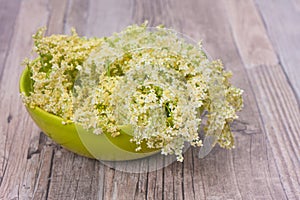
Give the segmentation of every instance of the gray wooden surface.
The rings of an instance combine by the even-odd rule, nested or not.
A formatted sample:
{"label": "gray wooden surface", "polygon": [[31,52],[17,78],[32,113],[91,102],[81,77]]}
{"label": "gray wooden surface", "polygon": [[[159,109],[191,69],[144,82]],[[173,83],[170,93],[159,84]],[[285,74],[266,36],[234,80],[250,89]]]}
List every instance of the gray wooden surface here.
{"label": "gray wooden surface", "polygon": [[[213,1],[203,0],[40,0],[0,0],[0,156],[0,199],[122,199],[126,200],[137,199],[264,199],[300,199],[300,115],[299,108],[300,86],[300,51],[300,0],[217,0]],[[72,26],[76,28],[81,35],[94,36],[106,36],[133,23],[141,23],[147,19],[153,25],[164,24],[198,40],[202,39],[205,47],[212,57],[222,59],[226,68],[234,73],[232,82],[245,90],[244,98],[245,106],[238,119],[232,126],[236,139],[236,148],[230,152],[217,147],[204,159],[198,160],[196,148],[186,151],[184,163],[174,163],[162,169],[147,173],[127,173],[109,168],[97,161],[76,155],[58,146],[44,135],[28,116],[18,94],[18,81],[23,68],[20,64],[25,56],[29,56],[32,45],[31,35],[41,26],[47,26],[48,30],[47,34],[58,33],[69,33]]]}

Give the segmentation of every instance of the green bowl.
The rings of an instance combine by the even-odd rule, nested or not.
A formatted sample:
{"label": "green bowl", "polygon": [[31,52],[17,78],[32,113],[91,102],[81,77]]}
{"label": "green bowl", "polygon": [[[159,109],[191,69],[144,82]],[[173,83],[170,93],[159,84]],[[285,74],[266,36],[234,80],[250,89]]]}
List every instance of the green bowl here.
{"label": "green bowl", "polygon": [[[113,161],[119,161],[132,160],[147,157],[160,152],[160,150],[147,148],[145,144],[142,144],[142,150],[137,152],[135,150],[138,146],[130,142],[131,136],[130,134],[132,131],[129,126],[125,126],[121,127],[121,134],[116,137],[111,137],[110,134],[103,133],[105,134],[96,135],[73,123],[63,124],[63,119],[62,118],[47,112],[37,107],[35,108],[30,108],[29,106],[25,105],[28,112],[34,121],[45,134],[57,143],[69,150],[80,155],[100,160]],[[32,89],[32,81],[30,77],[30,72],[27,67],[23,72],[20,79],[20,92],[28,95]]]}

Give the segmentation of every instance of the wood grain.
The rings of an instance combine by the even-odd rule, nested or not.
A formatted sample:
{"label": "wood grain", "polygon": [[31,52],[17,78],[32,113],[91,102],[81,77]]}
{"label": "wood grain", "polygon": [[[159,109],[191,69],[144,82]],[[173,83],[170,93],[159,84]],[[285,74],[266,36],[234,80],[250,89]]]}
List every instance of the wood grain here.
{"label": "wood grain", "polygon": [[285,73],[287,74],[289,82],[297,95],[297,98],[300,99],[300,83],[299,78],[300,70],[299,66],[300,60],[300,39],[299,41],[300,33],[300,28],[299,24],[300,20],[300,4],[298,0],[291,1],[277,0],[275,1],[265,0],[263,1],[255,1],[267,28],[268,34],[277,53]]}
{"label": "wood grain", "polygon": [[[278,64],[274,65],[266,65],[264,60],[260,61],[255,59],[255,57],[249,59],[247,52],[252,52],[256,47],[261,48],[266,43],[270,44],[268,37],[264,43],[256,44],[256,41],[250,41],[250,43],[245,43],[242,41],[249,41],[248,35],[243,34],[243,29],[239,27],[251,26],[252,21],[244,21],[238,20],[239,16],[235,13],[236,9],[232,9],[232,7],[236,7],[242,3],[245,4],[250,3],[250,1],[231,1],[230,7],[227,7],[227,12],[230,13],[229,18],[231,22],[232,31],[236,42],[238,46],[244,48],[239,48],[240,55],[245,63],[252,62],[257,62],[256,65],[251,68],[247,68],[248,74],[256,99],[257,105],[259,109],[261,119],[263,123],[263,127],[267,137],[267,141],[271,144],[271,150],[275,156],[275,161],[276,167],[280,175],[284,177],[279,179],[284,188],[285,194],[288,199],[295,199],[299,198],[300,189],[299,175],[300,169],[299,162],[300,148],[299,144],[300,140],[300,117],[299,106],[297,102],[297,98],[293,92],[293,88],[291,86],[282,69],[282,66]],[[263,29],[259,32],[255,32],[261,39],[265,34],[265,29]]]}
{"label": "wood grain", "polygon": [[[98,0],[83,1],[77,0],[52,1],[28,0],[26,1],[3,1],[0,8],[0,28],[3,24],[13,29],[0,29],[0,112],[0,199],[139,199],[299,199],[300,177],[300,124],[300,120],[298,100],[294,93],[296,86],[286,69],[287,65],[284,59],[289,56],[296,61],[295,54],[286,48],[280,48],[282,35],[272,34],[276,23],[266,21],[273,15],[264,4],[270,0],[258,1],[260,14],[252,0],[241,1],[169,0]],[[231,125],[236,138],[236,149],[229,151],[216,147],[205,159],[198,159],[198,149],[191,148],[185,154],[185,159],[183,163],[176,162],[164,168],[146,173],[130,173],[114,169],[98,161],[79,156],[61,148],[40,132],[26,113],[18,95],[18,79],[23,67],[19,67],[23,58],[29,55],[32,43],[31,36],[40,26],[48,26],[47,34],[58,33],[69,33],[71,27],[75,27],[80,35],[95,36],[107,36],[133,23],[141,23],[147,20],[151,26],[163,24],[192,37],[196,40],[203,40],[204,46],[212,57],[222,59],[225,67],[233,72],[232,83],[244,90],[245,106],[238,119]],[[141,172],[150,160],[134,162],[123,167]],[[279,0],[270,7],[278,12]],[[286,18],[288,24],[297,24],[292,19]],[[294,74],[298,70],[290,68]],[[298,5],[297,1],[293,1],[293,5]],[[152,165],[159,165],[152,160]],[[296,6],[292,12],[297,12]],[[259,14],[263,16],[263,22]]]}
{"label": "wood grain", "polygon": [[299,162],[300,148],[299,144],[300,140],[300,114],[295,97],[279,64],[274,66],[261,66],[249,71],[249,78],[251,75],[251,80],[253,83],[253,88],[256,92],[257,101],[260,111],[268,141],[271,145],[271,149],[275,157],[276,166],[279,173],[282,176],[280,180],[283,186],[288,199],[296,199],[300,198],[300,169]]}
{"label": "wood grain", "polygon": [[86,29],[85,34],[90,37],[94,36],[99,37],[108,36],[115,32],[120,31],[131,23],[131,14],[133,5],[131,0],[126,0],[122,1],[116,0],[103,0],[99,1],[91,1],[89,7],[88,13],[89,13],[88,19],[86,23]]}
{"label": "wood grain", "polygon": [[[35,158],[28,163],[27,156],[28,150],[30,147],[34,148],[38,146],[39,138],[39,131],[29,118],[21,102],[18,92],[18,79],[23,67],[19,66],[25,56],[29,55],[32,43],[31,36],[36,30],[46,22],[47,16],[47,11],[43,2],[39,1],[22,1],[15,21],[9,26],[13,30],[7,38],[8,42],[11,39],[9,50],[7,50],[7,57],[2,73],[2,78],[0,81],[0,98],[1,96],[0,106],[1,114],[0,121],[3,131],[1,134],[1,160],[0,166],[2,166],[1,175],[0,199],[28,199],[32,197],[39,171],[39,163]],[[47,173],[50,173],[48,168]]]}
{"label": "wood grain", "polygon": [[0,24],[6,24],[0,30],[0,45],[1,43],[0,50],[0,80],[1,80],[3,69],[4,71],[4,66],[7,60],[8,53],[7,49],[9,49],[11,44],[12,39],[11,35],[12,36],[14,29],[11,28],[15,22],[17,14],[18,14],[20,3],[21,2],[17,0],[13,0],[11,1],[0,1],[1,5],[0,10]]}
{"label": "wood grain", "polygon": [[271,44],[266,33],[266,31],[262,21],[254,5],[253,1],[240,1],[233,0],[229,1],[224,1],[224,3],[232,30],[232,33],[235,39],[242,58],[246,67],[250,68],[263,63],[269,65],[274,65],[279,62]]}

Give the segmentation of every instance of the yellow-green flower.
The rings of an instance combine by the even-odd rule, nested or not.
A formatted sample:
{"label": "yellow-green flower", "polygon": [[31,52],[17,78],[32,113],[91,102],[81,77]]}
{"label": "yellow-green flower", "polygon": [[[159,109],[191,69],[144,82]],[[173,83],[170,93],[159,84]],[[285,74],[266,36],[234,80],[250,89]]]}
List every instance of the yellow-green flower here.
{"label": "yellow-green flower", "polygon": [[120,125],[130,125],[133,131],[133,137],[131,141],[138,145],[136,152],[142,149],[141,144],[145,142],[148,148],[160,148],[163,154],[176,154],[178,162],[183,160],[182,153],[185,141],[194,146],[202,146],[202,141],[199,135],[201,123],[204,123],[204,130],[207,135],[215,135],[220,146],[231,149],[234,145],[234,138],[230,130],[230,123],[237,118],[236,112],[242,108],[242,90],[231,85],[229,81],[231,74],[225,71],[220,61],[210,61],[205,54],[201,45],[190,44],[185,39],[180,37],[173,31],[160,27],[151,30],[144,24],[130,26],[120,33],[104,38],[94,38],[88,39],[78,36],[74,30],[71,36],[63,35],[53,35],[45,38],[43,29],[39,30],[34,37],[35,43],[34,51],[39,55],[35,60],[25,62],[31,71],[33,83],[33,90],[29,97],[24,97],[24,102],[32,106],[37,106],[68,121],[79,123],[86,129],[92,129],[95,134],[109,133],[115,137],[121,134]]}

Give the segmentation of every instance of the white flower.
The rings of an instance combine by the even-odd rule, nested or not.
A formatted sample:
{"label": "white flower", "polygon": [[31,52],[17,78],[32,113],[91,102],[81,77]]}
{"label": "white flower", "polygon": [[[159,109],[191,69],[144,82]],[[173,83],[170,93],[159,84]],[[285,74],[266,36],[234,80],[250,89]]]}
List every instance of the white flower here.
{"label": "white flower", "polygon": [[[34,62],[26,61],[32,72],[34,91],[30,97],[23,97],[23,101],[33,106],[38,106],[48,111],[64,118],[66,122],[71,119],[80,124],[87,129],[94,129],[95,134],[109,133],[113,136],[120,135],[119,125],[131,125],[133,129],[133,138],[130,140],[138,145],[136,152],[141,150],[140,142],[145,141],[148,148],[161,148],[164,155],[175,154],[178,161],[183,161],[182,153],[185,141],[195,146],[201,146],[203,141],[199,139],[198,129],[201,122],[200,115],[208,112],[205,129],[207,134],[216,134],[220,145],[227,148],[234,147],[233,137],[228,124],[237,117],[236,112],[242,108],[242,90],[233,87],[229,82],[230,73],[225,72],[220,61],[209,61],[203,52],[201,45],[192,45],[169,30],[160,28],[153,32],[148,31],[145,25],[141,26],[133,25],[118,34],[105,38],[90,40],[80,38],[75,33],[71,36],[64,36],[42,37],[41,33],[36,33],[36,51],[44,60],[53,58],[43,65],[43,61]],[[75,81],[76,74],[79,79]],[[50,49],[51,45],[56,47]],[[52,55],[47,57],[43,55]]]}

